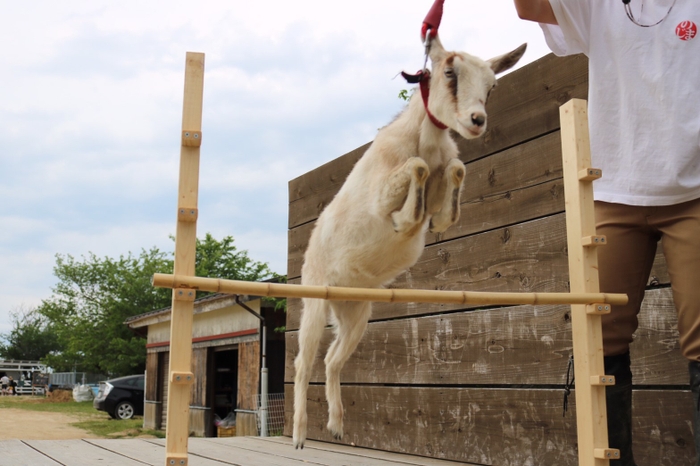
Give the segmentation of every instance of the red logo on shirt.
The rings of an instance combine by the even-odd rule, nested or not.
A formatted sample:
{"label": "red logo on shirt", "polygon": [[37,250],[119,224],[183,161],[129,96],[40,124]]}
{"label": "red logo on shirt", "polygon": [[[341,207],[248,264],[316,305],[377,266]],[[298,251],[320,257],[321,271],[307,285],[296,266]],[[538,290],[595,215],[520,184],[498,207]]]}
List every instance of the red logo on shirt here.
{"label": "red logo on shirt", "polygon": [[679,23],[675,31],[677,36],[682,40],[687,41],[693,39],[697,34],[697,26],[694,22],[690,21],[684,21]]}

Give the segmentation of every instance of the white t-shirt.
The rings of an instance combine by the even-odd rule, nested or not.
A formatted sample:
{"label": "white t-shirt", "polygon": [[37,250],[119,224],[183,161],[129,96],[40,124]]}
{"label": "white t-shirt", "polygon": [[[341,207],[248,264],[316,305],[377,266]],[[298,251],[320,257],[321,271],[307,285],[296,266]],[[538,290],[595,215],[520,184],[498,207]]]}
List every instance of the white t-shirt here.
{"label": "white t-shirt", "polygon": [[[700,36],[700,5],[697,0],[677,0],[669,16],[657,26],[641,27],[634,24],[628,18],[621,0],[549,0],[560,26],[541,24],[548,45],[556,55],[583,53],[589,57],[589,81],[588,112],[591,143],[592,166],[603,170],[603,177],[594,184],[595,199],[602,201],[635,205],[670,205],[700,198]],[[665,16],[674,0],[632,0],[630,4],[635,18],[642,24],[653,24]]]}

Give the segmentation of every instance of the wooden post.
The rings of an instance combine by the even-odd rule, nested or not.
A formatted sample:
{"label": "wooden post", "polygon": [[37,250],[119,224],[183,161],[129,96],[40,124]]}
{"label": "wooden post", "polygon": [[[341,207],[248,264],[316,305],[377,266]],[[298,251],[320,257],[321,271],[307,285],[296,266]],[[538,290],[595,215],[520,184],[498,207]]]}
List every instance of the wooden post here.
{"label": "wooden post", "polygon": [[[562,151],[570,282],[570,293],[599,293],[597,254],[596,247],[606,245],[605,237],[596,236],[592,181],[601,175],[600,169],[590,168],[590,148],[587,115],[587,101],[574,98],[560,108]],[[606,410],[605,386],[614,383],[614,377],[604,376],[601,314],[609,311],[609,307],[572,304],[572,323],[579,462],[579,466],[608,466],[611,459],[619,459],[619,450],[609,449]]]}
{"label": "wooden post", "polygon": [[[182,129],[182,139],[177,210],[177,223],[175,245],[174,273],[194,277],[195,269],[196,227],[203,96],[204,54],[187,52],[186,59]],[[193,310],[195,294],[194,290],[173,289],[170,341],[166,438],[166,466],[183,466],[188,464],[189,406],[191,388],[194,378],[191,369]]]}

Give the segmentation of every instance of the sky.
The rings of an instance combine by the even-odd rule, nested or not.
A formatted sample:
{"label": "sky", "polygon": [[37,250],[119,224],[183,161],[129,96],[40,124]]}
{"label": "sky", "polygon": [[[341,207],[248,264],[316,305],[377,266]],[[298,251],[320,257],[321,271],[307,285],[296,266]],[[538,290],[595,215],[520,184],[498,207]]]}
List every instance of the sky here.
{"label": "sky", "polygon": [[[398,92],[411,87],[397,75],[402,69],[413,73],[423,66],[424,54],[419,30],[433,0],[359,0],[342,2],[306,0],[208,1],[36,1],[2,2],[3,22],[0,35],[0,195],[4,200],[0,223],[0,334],[12,330],[11,313],[33,308],[52,295],[56,255],[118,257],[154,247],[172,252],[175,229],[185,57],[187,51],[205,53],[204,101],[200,171],[198,235],[233,236],[237,247],[280,274],[286,274],[288,186],[289,181],[366,143],[404,107]],[[528,42],[528,50],[516,69],[549,53],[538,25],[518,19],[511,0],[446,0],[439,34],[445,47],[489,59]]]}

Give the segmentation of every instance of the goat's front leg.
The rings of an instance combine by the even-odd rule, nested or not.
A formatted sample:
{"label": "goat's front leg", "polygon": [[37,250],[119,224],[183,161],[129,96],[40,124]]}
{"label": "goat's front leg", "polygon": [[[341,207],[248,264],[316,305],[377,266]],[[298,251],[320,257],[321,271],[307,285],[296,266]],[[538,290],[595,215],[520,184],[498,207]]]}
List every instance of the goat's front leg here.
{"label": "goat's front leg", "polygon": [[380,210],[390,214],[395,232],[406,232],[411,230],[418,224],[423,222],[425,211],[425,184],[430,172],[427,164],[421,158],[411,157],[397,170],[391,174],[381,191]]}
{"label": "goat's front leg", "polygon": [[465,169],[463,163],[457,158],[453,158],[447,163],[441,178],[430,185],[427,191],[428,212],[433,214],[430,223],[430,231],[434,233],[444,232],[447,228],[458,221],[460,213],[460,202],[463,183],[465,176]]}

